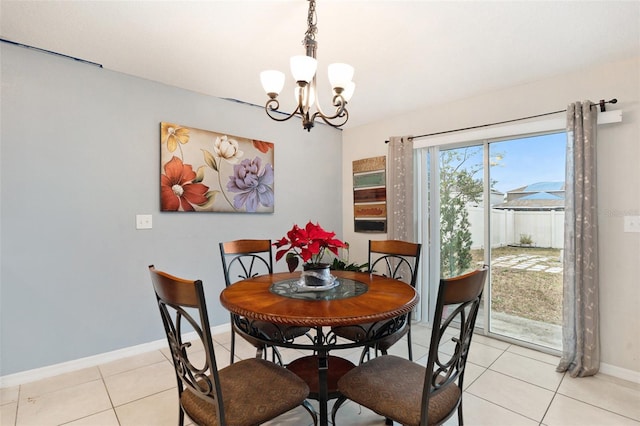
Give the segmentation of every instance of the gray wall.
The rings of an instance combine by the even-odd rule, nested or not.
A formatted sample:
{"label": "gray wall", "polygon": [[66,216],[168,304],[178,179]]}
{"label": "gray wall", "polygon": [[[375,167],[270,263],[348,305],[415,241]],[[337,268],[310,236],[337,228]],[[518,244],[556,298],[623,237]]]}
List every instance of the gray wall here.
{"label": "gray wall", "polygon": [[[295,223],[318,221],[327,229],[342,232],[341,132],[318,124],[310,134],[303,130],[299,120],[278,124],[267,117],[261,108],[214,98],[114,72],[45,53],[0,43],[2,68],[0,167],[1,171],[0,254],[0,376],[81,358],[164,338],[147,270],[149,264],[186,278],[204,279],[212,326],[228,322],[228,312],[219,305],[218,294],[224,286],[217,243],[221,241],[242,238],[280,238]],[[275,214],[159,213],[159,122],[168,121],[198,128],[275,142]],[[135,230],[135,214],[153,214],[153,230]]]}

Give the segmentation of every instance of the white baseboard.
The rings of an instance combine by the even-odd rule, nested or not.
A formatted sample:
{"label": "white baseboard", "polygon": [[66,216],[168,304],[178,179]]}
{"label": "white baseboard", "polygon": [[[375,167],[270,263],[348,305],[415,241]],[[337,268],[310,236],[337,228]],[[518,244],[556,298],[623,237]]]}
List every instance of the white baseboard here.
{"label": "white baseboard", "polygon": [[[162,349],[167,347],[167,340],[165,338],[155,341],[83,358],[48,366],[8,375],[0,377],[0,388],[11,387],[79,370],[96,366],[120,359],[156,350]],[[221,334],[230,330],[230,323],[217,326],[211,328],[212,335]],[[182,339],[191,340],[197,338],[195,332],[184,334]]]}
{"label": "white baseboard", "polygon": [[608,364],[602,363],[600,365],[599,372],[601,373],[628,381],[640,384],[640,372],[622,368]]}

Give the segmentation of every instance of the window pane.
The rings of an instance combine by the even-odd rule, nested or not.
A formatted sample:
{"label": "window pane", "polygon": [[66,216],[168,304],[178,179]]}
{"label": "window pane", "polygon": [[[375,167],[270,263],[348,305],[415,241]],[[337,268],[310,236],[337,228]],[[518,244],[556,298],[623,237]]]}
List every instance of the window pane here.
{"label": "window pane", "polygon": [[478,264],[482,264],[484,235],[483,204],[483,160],[482,145],[441,151],[439,160],[440,190],[440,275],[445,278],[459,275],[477,268]]}
{"label": "window pane", "polygon": [[490,178],[498,201],[491,204],[491,249],[490,258],[491,272],[490,301],[490,332],[559,350],[561,343],[562,267],[564,208],[565,152],[566,133],[547,135],[490,143],[489,154],[491,163]]}

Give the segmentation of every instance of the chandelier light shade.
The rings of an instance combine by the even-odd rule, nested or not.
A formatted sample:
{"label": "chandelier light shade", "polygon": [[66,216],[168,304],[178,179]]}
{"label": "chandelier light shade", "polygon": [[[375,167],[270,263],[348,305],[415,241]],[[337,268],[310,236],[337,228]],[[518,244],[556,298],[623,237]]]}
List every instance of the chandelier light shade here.
{"label": "chandelier light shade", "polygon": [[285,76],[282,72],[274,70],[269,70],[261,72],[260,76],[262,85],[265,90],[270,98],[275,98],[283,89],[285,80]]}
{"label": "chandelier light shade", "polygon": [[278,112],[279,104],[278,97],[284,86],[285,74],[279,71],[273,70],[263,71],[260,75],[262,85],[269,98],[265,105],[265,110],[268,116],[276,121],[286,121],[298,114],[302,119],[303,128],[309,131],[313,128],[316,118],[320,118],[326,123],[338,129],[348,121],[349,115],[346,107],[347,103],[351,98],[355,89],[355,83],[353,82],[354,68],[348,64],[340,63],[329,64],[328,75],[332,90],[332,104],[334,109],[331,114],[325,114],[320,107],[316,90],[316,81],[317,61],[316,57],[317,43],[314,38],[317,31],[317,20],[315,8],[315,0],[309,0],[308,20],[308,26],[303,43],[307,54],[295,56],[290,59],[291,73],[296,83],[294,94],[297,105],[294,111],[284,117]]}
{"label": "chandelier light shade", "polygon": [[334,90],[342,92],[352,81],[354,73],[354,68],[347,64],[339,63],[335,63],[328,66],[328,74],[329,80]]}
{"label": "chandelier light shade", "polygon": [[291,68],[291,72],[295,80],[299,82],[311,83],[315,76],[317,68],[317,60],[313,57],[302,55],[291,57],[290,62]]}

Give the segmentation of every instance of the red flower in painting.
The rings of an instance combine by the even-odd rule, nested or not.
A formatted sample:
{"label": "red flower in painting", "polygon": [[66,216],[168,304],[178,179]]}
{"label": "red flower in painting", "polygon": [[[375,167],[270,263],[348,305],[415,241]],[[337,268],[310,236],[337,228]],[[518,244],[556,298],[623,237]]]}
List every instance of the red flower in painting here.
{"label": "red flower in painting", "polygon": [[273,244],[276,248],[281,249],[276,252],[276,261],[280,260],[285,254],[290,273],[297,267],[299,262],[298,258],[302,259],[303,262],[313,264],[320,264],[326,250],[331,251],[334,255],[338,256],[338,248],[348,247],[345,243],[335,238],[335,233],[326,231],[318,224],[308,222],[304,229],[294,225],[287,235]]}
{"label": "red flower in painting", "polygon": [[253,140],[253,146],[261,152],[263,153],[267,153],[270,149],[273,149],[273,143],[261,141],[259,140]]}
{"label": "red flower in painting", "polygon": [[195,211],[193,205],[200,205],[205,204],[208,200],[206,194],[209,189],[205,184],[192,182],[196,179],[196,174],[193,170],[191,165],[183,163],[179,158],[174,156],[171,160],[164,165],[165,174],[161,175],[161,209],[164,211],[178,211],[181,207],[183,211]]}

